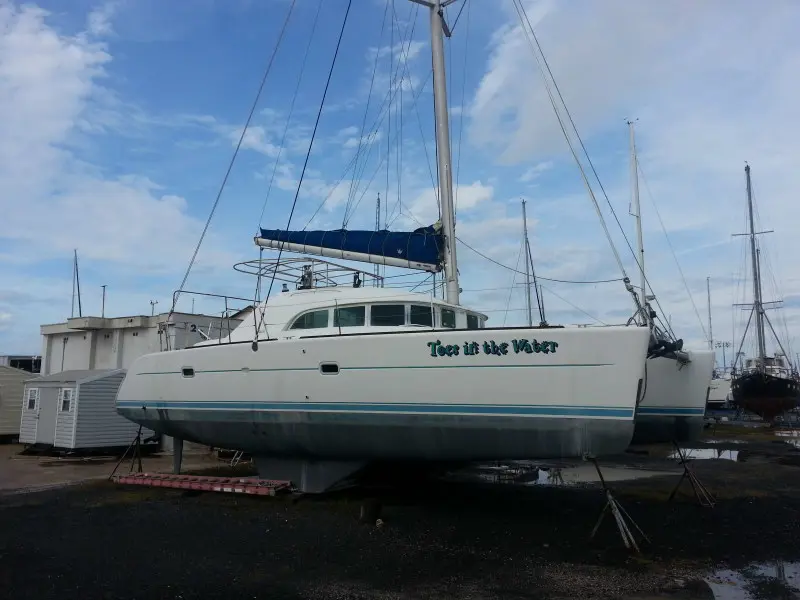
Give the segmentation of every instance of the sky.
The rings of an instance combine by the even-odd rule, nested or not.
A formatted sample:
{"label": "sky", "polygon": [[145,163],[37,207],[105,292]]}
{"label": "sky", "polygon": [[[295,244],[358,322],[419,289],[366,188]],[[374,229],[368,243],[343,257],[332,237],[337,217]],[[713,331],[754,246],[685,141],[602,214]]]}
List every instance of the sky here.
{"label": "sky", "polygon": [[[259,258],[253,239],[259,225],[269,228],[374,229],[376,196],[382,197],[381,226],[397,230],[430,224],[438,218],[428,10],[406,0],[362,0],[347,10],[348,0],[85,0],[0,3],[0,333],[0,354],[40,352],[40,324],[62,322],[73,313],[73,251],[79,254],[82,314],[99,315],[106,285],[105,315],[119,316],[169,311],[218,194],[219,202],[184,289],[250,298],[255,294],[256,277],[232,270],[233,263]],[[800,254],[796,192],[800,187],[800,173],[791,162],[800,154],[800,125],[795,107],[800,85],[800,5],[792,0],[771,0],[768,9],[747,0],[641,0],[527,0],[524,8],[591,161],[582,163],[591,180],[594,167],[608,200],[595,179],[592,186],[627,275],[638,286],[627,119],[635,119],[647,279],[661,306],[657,310],[689,348],[707,345],[707,277],[710,284],[714,339],[738,347],[748,312],[735,304],[750,301],[744,237],[732,237],[746,228],[745,161],[751,164],[759,230],[775,230],[760,237],[765,300],[783,300],[783,309],[768,312],[787,352],[800,351],[800,275],[792,257]],[[459,0],[446,10],[453,36],[445,42],[462,303],[489,315],[488,325],[520,325],[527,321],[523,272],[521,199],[526,199],[531,250],[550,324],[625,323],[634,310],[619,268],[548,97],[548,88],[511,1]],[[426,275],[389,269],[387,283],[421,282]],[[195,296],[197,311],[219,312],[220,301]],[[247,129],[243,129],[268,65],[267,77]],[[177,309],[191,310],[191,294],[182,295]],[[593,284],[551,281],[613,281]]]}

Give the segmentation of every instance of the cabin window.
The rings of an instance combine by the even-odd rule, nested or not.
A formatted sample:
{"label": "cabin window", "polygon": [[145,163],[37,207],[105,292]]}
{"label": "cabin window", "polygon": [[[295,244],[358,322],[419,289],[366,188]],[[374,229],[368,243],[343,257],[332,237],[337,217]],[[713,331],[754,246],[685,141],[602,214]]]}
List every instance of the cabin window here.
{"label": "cabin window", "polygon": [[334,314],[334,327],[349,327],[364,326],[365,322],[366,306],[353,306],[351,307],[344,307],[335,309]]}
{"label": "cabin window", "polygon": [[441,310],[441,324],[443,328],[456,328],[456,316],[454,311],[449,309],[443,308]]}
{"label": "cabin window", "polygon": [[73,389],[69,388],[63,388],[61,391],[61,412],[69,412],[71,408],[71,402],[73,395]]}
{"label": "cabin window", "polygon": [[479,329],[480,325],[479,324],[479,319],[477,315],[467,313],[467,329],[472,330]]}
{"label": "cabin window", "polygon": [[329,311],[326,309],[306,313],[302,315],[292,324],[291,329],[311,329],[328,327]]}
{"label": "cabin window", "polygon": [[37,404],[39,397],[39,388],[29,388],[27,391],[27,410],[36,410]]}
{"label": "cabin window", "polygon": [[371,308],[371,326],[401,326],[405,324],[405,305],[401,304],[397,305],[390,305],[373,305]]}
{"label": "cabin window", "polygon": [[419,325],[433,327],[432,312],[432,307],[429,305],[410,305],[410,324],[415,325]]}

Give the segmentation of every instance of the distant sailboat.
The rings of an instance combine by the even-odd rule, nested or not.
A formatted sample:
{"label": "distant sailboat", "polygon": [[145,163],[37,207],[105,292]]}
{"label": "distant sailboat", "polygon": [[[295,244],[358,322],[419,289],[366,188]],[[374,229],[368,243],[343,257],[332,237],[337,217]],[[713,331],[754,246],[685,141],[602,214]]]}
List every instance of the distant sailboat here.
{"label": "distant sailboat", "polygon": [[[754,413],[771,422],[778,416],[797,407],[800,402],[800,383],[781,342],[772,325],[765,311],[762,295],[762,285],[760,255],[756,238],[759,233],[755,231],[750,165],[745,165],[748,211],[749,233],[743,234],[749,237],[753,283],[753,301],[750,316],[739,347],[740,352],[744,343],[751,323],[755,316],[755,330],[757,350],[757,356],[744,359],[744,364],[735,371],[731,385],[733,400],[737,407]],[[767,356],[765,324],[769,326],[780,350],[775,352],[773,356]]]}

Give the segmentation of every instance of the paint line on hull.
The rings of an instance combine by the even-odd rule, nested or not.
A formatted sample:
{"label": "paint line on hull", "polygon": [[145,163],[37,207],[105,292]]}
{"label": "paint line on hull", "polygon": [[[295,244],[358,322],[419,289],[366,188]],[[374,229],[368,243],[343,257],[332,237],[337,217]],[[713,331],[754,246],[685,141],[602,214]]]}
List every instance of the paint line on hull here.
{"label": "paint line on hull", "polygon": [[[424,369],[497,368],[587,368],[615,366],[614,363],[593,363],[577,364],[565,363],[563,364],[518,364],[510,365],[506,364],[490,365],[428,365],[406,366],[376,366],[354,367],[340,367],[340,371],[396,370]],[[319,367],[304,367],[300,368],[267,368],[213,369],[209,370],[195,369],[194,374],[213,373],[234,373],[247,372],[251,373],[266,372],[289,372],[318,371]],[[182,375],[182,371],[156,371],[135,373],[138,375]]]}
{"label": "paint line on hull", "polygon": [[287,403],[265,402],[215,401],[169,401],[165,402],[153,401],[119,401],[117,407],[123,409],[140,409],[213,410],[259,411],[280,412],[332,412],[441,414],[461,415],[566,417],[592,417],[599,418],[632,419],[634,415],[633,408],[617,407],[585,407],[542,405],[457,405],[410,403],[397,404],[379,403]]}

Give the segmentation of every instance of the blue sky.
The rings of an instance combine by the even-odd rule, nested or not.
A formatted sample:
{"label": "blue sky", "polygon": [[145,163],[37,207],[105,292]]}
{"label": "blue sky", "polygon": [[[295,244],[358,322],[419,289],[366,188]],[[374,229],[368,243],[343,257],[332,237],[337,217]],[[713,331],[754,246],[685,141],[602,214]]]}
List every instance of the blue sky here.
{"label": "blue sky", "polygon": [[[0,187],[0,353],[35,352],[40,346],[38,325],[62,321],[70,315],[72,250],[78,248],[85,313],[100,313],[101,285],[108,285],[107,315],[149,313],[151,299],[168,309],[212,205],[289,7],[290,0],[119,0],[108,3],[76,0],[32,3],[0,2]],[[762,229],[776,229],[764,242],[765,273],[776,274],[765,286],[765,296],[785,298],[786,337],[793,339],[800,321],[800,282],[792,258],[800,249],[795,193],[800,182],[792,162],[799,150],[795,103],[800,52],[795,32],[800,10],[795,2],[774,0],[767,12],[746,1],[577,1],[569,3],[542,0],[525,3],[559,86],[628,237],[633,243],[626,118],[637,117],[648,277],[678,335],[698,346],[705,340],[696,312],[706,321],[706,276],[712,277],[715,339],[732,340],[741,333],[740,311],[730,304],[746,300],[741,239],[730,236],[744,227],[744,160],[752,164]],[[458,165],[458,236],[504,265],[516,265],[521,237],[520,198],[526,198],[537,274],[554,279],[587,280],[619,278],[619,272],[548,101],[545,88],[510,1],[470,0],[447,43],[454,164]],[[430,173],[434,159],[428,16],[423,8],[404,0],[358,1],[350,14],[292,224],[301,229],[325,200],[310,227],[340,228],[353,187],[349,228],[373,228],[375,195],[389,198],[391,228],[412,227],[435,220],[437,211]],[[285,228],[347,2],[343,0],[297,0],[269,77],[187,288],[251,296],[256,280],[232,271],[232,263],[258,257],[252,240],[275,171],[262,224]],[[523,289],[512,286],[512,273],[459,246],[463,303],[487,312],[493,324],[525,322]],[[624,322],[632,310],[621,284],[575,285],[545,281],[548,318],[553,323]],[[370,129],[390,88],[390,65],[404,64],[389,119]],[[611,231],[629,274],[637,281],[632,257],[601,197]],[[357,163],[361,176],[345,169],[356,152],[365,110],[369,153]],[[302,65],[305,64],[284,146],[276,160]],[[694,300],[692,305],[669,246],[675,249]],[[462,1],[447,10],[452,24]],[[664,237],[654,203],[670,236]]]}

